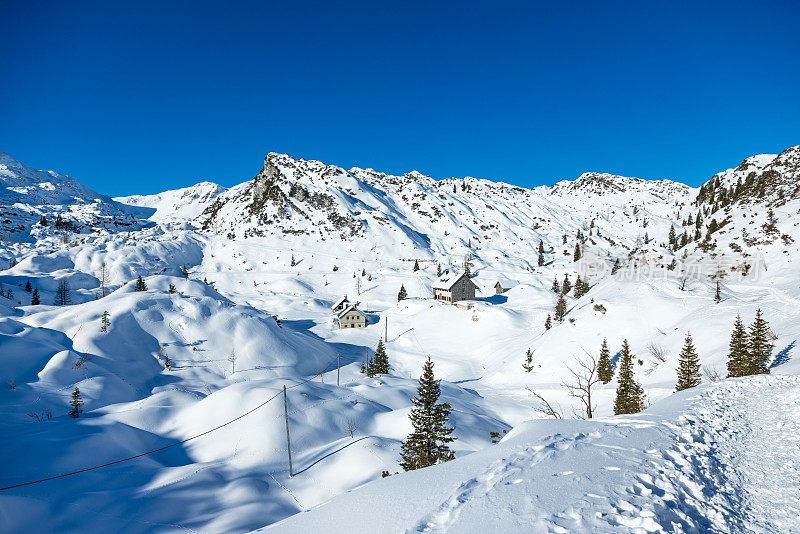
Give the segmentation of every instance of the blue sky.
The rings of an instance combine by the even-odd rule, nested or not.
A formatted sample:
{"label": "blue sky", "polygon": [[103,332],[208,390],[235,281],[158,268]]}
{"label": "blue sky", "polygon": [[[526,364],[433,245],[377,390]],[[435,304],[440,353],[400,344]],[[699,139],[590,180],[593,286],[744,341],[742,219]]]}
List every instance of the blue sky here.
{"label": "blue sky", "polygon": [[649,178],[671,178],[697,185],[752,153],[777,152],[800,141],[800,2],[666,2],[426,3],[338,2],[47,2],[7,0],[0,5],[0,117],[0,149],[29,165],[67,173],[100,192],[115,195],[158,192],[208,179],[229,186],[255,176],[267,151],[275,151],[343,166],[371,167],[396,174],[415,169],[438,178],[469,175],[529,186],[547,184],[592,170]]}

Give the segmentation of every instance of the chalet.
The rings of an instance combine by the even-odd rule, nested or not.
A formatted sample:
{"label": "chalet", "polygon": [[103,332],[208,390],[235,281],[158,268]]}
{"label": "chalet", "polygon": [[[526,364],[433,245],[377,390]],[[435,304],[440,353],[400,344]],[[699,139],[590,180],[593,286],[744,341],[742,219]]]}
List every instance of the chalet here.
{"label": "chalet", "polygon": [[365,314],[359,310],[353,305],[347,305],[345,308],[336,314],[336,323],[339,328],[364,328],[367,324],[367,318]]}
{"label": "chalet", "polygon": [[434,299],[448,303],[453,303],[464,300],[475,300],[475,294],[476,286],[466,273],[459,274],[445,272],[443,275],[433,286]]}
{"label": "chalet", "polygon": [[494,287],[496,294],[501,294],[506,292],[513,287],[517,286],[519,283],[518,281],[505,278],[499,278]]}
{"label": "chalet", "polygon": [[342,311],[350,305],[348,298],[344,296],[331,306],[332,313],[337,314]]}

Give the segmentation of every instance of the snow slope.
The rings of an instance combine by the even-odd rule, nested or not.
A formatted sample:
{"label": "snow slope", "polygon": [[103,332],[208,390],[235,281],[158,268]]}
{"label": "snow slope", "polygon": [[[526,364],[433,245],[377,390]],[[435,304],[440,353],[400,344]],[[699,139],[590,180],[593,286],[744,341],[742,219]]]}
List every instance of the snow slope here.
{"label": "snow slope", "polygon": [[[368,169],[346,169],[271,152],[255,178],[226,190],[209,183],[156,195],[126,197],[96,204],[125,212],[100,223],[82,201],[60,198],[64,204],[0,200],[1,209],[27,214],[27,223],[0,247],[0,433],[0,455],[18,459],[0,472],[0,488],[170,446],[165,450],[98,470],[0,492],[0,518],[14,530],[84,532],[88,516],[95,530],[239,532],[260,528],[328,502],[307,517],[333,516],[350,489],[364,485],[402,489],[404,479],[423,481],[430,498],[402,521],[433,530],[494,521],[508,501],[543,528],[656,528],[671,518],[685,531],[730,525],[767,530],[787,519],[759,513],[766,499],[780,500],[791,514],[797,493],[757,493],[742,472],[773,474],[750,457],[751,439],[774,423],[775,432],[793,428],[795,375],[800,375],[797,341],[800,337],[800,196],[796,195],[798,146],[777,155],[748,158],[733,179],[710,180],[718,199],[697,201],[700,190],[667,180],[655,182],[595,173],[534,190],[473,178],[434,180],[415,172],[396,177]],[[567,418],[581,415],[579,403],[561,385],[580,357],[597,352],[604,338],[614,354],[627,338],[635,355],[635,374],[655,408],[634,418],[611,418],[616,381],[594,388],[597,421],[542,421],[530,389],[546,397]],[[421,366],[431,356],[446,399],[453,407],[456,463],[429,470],[446,474],[449,486],[427,481],[426,470],[380,480],[381,471],[399,472],[399,445],[410,430],[408,416]],[[737,313],[748,323],[760,308],[775,335],[771,378],[719,382],[689,394],[673,395],[678,355],[687,331],[692,332],[707,383],[725,373],[728,337]],[[479,293],[468,311],[431,300],[438,269],[459,269],[468,261]],[[550,286],[567,275],[573,284],[578,274],[592,285],[580,299],[569,293],[566,320],[544,329],[556,297]],[[332,322],[329,306],[345,294],[368,314],[368,327],[341,331]],[[782,394],[760,421],[739,402],[717,411],[727,387],[731,397],[765,394],[764,380]],[[751,174],[776,187],[720,205],[718,192]],[[560,474],[586,466],[586,480],[547,475],[507,485],[503,469],[525,471],[532,462]],[[728,484],[748,502],[684,505],[666,494],[689,498]],[[391,374],[367,379],[358,368],[385,335]],[[289,476],[281,395],[287,385],[294,476]],[[678,439],[694,425],[732,436],[723,442]],[[34,224],[43,212],[76,222],[68,232]],[[70,393],[77,386],[84,396],[84,412],[77,421],[67,416]],[[641,445],[628,464],[613,454],[630,439]],[[54,307],[55,289],[67,280],[72,305]],[[676,458],[696,454],[684,488]],[[670,228],[692,239],[676,250],[666,245]],[[493,291],[497,279],[519,282],[501,296]],[[489,432],[511,431],[502,445],[492,447]],[[752,421],[752,430],[733,435],[737,421]],[[521,368],[529,348],[535,367],[529,374]],[[40,293],[41,304],[32,306],[27,282]],[[542,490],[556,484],[572,501]],[[724,506],[743,510],[736,525]],[[142,276],[149,290],[133,291],[136,277]],[[595,497],[585,497],[587,479],[596,483]],[[110,312],[107,333],[100,328],[104,311]],[[582,466],[575,451],[597,462]],[[460,506],[461,493],[478,507]],[[544,249],[544,266],[537,261],[540,241]],[[662,479],[648,460],[664,467]],[[473,498],[490,485],[487,499]],[[409,298],[397,303],[401,285]],[[506,460],[493,456],[511,447]],[[757,525],[759,514],[773,522]],[[699,227],[688,219],[702,214]],[[714,301],[718,281],[722,299]]]}
{"label": "snow slope", "polygon": [[452,462],[374,482],[353,490],[318,507],[262,530],[268,532],[582,532],[797,532],[800,528],[800,479],[796,473],[800,455],[800,379],[796,376],[764,376],[755,378],[731,379],[677,394],[638,415],[585,421],[546,420],[528,422],[514,429],[500,444]]}

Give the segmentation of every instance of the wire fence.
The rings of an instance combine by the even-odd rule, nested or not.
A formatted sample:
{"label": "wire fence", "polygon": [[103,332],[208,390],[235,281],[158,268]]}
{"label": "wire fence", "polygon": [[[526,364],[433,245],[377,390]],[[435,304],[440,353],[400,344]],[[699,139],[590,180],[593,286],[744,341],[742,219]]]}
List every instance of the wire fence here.
{"label": "wire fence", "polygon": [[[217,426],[201,433],[170,444],[134,455],[98,465],[60,474],[24,482],[4,487],[0,487],[0,491],[3,491],[26,486],[75,475],[130,461],[142,457],[156,453],[188,442],[212,433],[230,425],[262,408],[282,394],[284,390],[282,388],[270,398],[253,408],[244,413]],[[315,379],[319,375],[315,375],[298,383],[284,388],[287,390],[299,387]],[[338,354],[337,357],[331,360],[325,368],[323,372],[330,371],[332,363],[338,359]]]}

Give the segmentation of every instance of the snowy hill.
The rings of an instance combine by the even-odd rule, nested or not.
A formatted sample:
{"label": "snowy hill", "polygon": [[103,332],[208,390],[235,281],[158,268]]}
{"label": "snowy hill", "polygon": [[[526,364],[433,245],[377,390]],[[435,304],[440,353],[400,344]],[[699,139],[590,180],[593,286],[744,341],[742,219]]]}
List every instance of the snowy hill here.
{"label": "snowy hill", "polygon": [[638,415],[589,421],[540,420],[522,424],[507,435],[501,443],[461,459],[368,484],[260,532],[344,532],[350,533],[389,532],[796,532],[800,506],[795,467],[800,457],[800,380],[795,376],[749,378],[725,381],[678,394]]}
{"label": "snowy hill", "polygon": [[[414,171],[397,177],[369,169],[348,169],[270,152],[255,177],[227,190],[210,182],[163,193],[108,199],[55,172],[32,170],[4,156],[6,192],[0,199],[14,238],[0,241],[0,427],[2,457],[19,459],[0,472],[0,488],[137,456],[124,462],[66,477],[0,491],[0,516],[11,531],[85,531],[88,516],[97,530],[243,532],[295,517],[276,527],[319,525],[326,517],[346,517],[365,495],[382,511],[395,496],[409,508],[361,521],[363,528],[396,518],[402,528],[461,531],[509,518],[509,502],[516,502],[522,519],[545,530],[669,530],[671,520],[684,531],[784,526],[777,514],[764,524],[725,511],[748,503],[699,498],[742,474],[725,471],[721,481],[703,473],[718,452],[691,432],[732,432],[724,447],[746,447],[717,408],[726,396],[765,398],[771,387],[788,402],[796,396],[800,331],[800,198],[796,196],[798,146],[775,156],[755,156],[696,189],[670,180],[650,181],[598,173],[531,189],[471,178],[436,180]],[[411,429],[408,417],[421,367],[431,357],[444,399],[453,406],[455,462],[382,480],[381,472],[399,472],[399,445]],[[653,407],[638,417],[611,417],[617,379],[593,389],[594,421],[573,421],[586,413],[563,385],[581,358],[598,352],[605,338],[615,360],[624,339],[634,354],[634,374]],[[772,377],[724,381],[731,328],[738,313],[749,324],[759,308],[770,325]],[[459,272],[466,263],[478,288],[476,299],[463,308],[432,300],[432,286],[444,269]],[[687,331],[692,333],[704,374],[702,389],[674,395],[678,357]],[[329,307],[345,295],[368,316],[366,329],[337,329]],[[731,413],[762,428],[794,428],[792,406],[781,404],[774,420],[761,420],[732,400]],[[384,338],[391,366],[389,374],[366,378],[359,367]],[[553,282],[561,286],[568,276],[565,320],[555,321]],[[548,400],[565,420],[544,422],[534,392]],[[76,386],[85,402],[78,420],[66,415]],[[289,423],[294,477],[289,474],[285,416]],[[636,449],[628,460],[612,455],[626,445]],[[577,276],[590,285],[586,295],[575,294]],[[492,445],[490,432],[509,432],[501,445]],[[426,488],[418,503],[408,489],[419,483]],[[793,480],[784,509],[795,506]],[[564,489],[563,499],[544,491],[552,486]],[[681,459],[693,455],[703,464],[686,466]],[[533,359],[530,373],[522,368],[529,349]],[[497,280],[511,289],[496,295]],[[147,290],[135,290],[140,275]]]}

